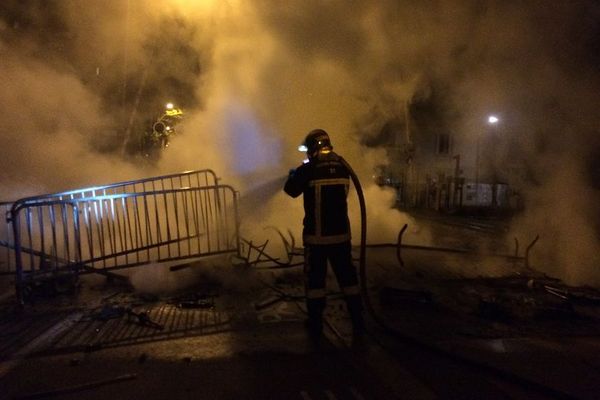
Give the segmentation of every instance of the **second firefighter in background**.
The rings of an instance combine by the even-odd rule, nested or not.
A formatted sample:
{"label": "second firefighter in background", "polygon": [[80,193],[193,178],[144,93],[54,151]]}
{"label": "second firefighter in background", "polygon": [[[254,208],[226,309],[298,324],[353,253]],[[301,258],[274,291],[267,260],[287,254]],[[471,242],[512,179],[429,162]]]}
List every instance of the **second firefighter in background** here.
{"label": "second firefighter in background", "polygon": [[303,240],[305,256],[306,302],[308,314],[308,329],[313,339],[317,339],[321,336],[323,325],[323,314],[326,304],[326,281],[328,260],[331,265],[345,299],[355,334],[363,334],[364,324],[359,283],[356,269],[352,262],[351,247],[351,231],[348,216],[347,198],[350,180],[350,172],[341,156],[334,153],[329,135],[323,129],[316,129],[308,133],[301,149],[308,155],[308,162],[291,171],[284,187],[284,191],[293,198],[303,195],[305,214],[303,224]]}

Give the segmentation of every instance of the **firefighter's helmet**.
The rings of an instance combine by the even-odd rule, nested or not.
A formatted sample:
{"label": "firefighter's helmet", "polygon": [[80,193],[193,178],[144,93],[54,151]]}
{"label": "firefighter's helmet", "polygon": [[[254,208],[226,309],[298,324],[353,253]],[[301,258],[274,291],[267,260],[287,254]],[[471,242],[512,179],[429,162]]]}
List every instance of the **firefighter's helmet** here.
{"label": "firefighter's helmet", "polygon": [[332,150],[333,148],[328,134],[325,130],[321,129],[314,129],[308,133],[303,143],[299,146],[299,150],[305,152],[310,156],[315,155],[319,150],[325,149]]}

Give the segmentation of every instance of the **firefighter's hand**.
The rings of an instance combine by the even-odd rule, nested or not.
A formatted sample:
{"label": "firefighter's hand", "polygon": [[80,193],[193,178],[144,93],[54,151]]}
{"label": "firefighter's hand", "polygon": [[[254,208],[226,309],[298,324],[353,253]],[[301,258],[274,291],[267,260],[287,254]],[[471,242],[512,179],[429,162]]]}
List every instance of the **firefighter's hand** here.
{"label": "firefighter's hand", "polygon": [[296,171],[296,169],[293,169],[293,168],[289,170],[288,173],[288,177],[291,178],[295,175]]}

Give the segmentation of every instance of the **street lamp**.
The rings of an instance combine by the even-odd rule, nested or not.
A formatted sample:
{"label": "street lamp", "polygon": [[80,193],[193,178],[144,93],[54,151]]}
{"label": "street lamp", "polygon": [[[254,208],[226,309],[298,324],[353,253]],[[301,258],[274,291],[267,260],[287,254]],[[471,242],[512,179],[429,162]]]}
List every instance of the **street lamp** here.
{"label": "street lamp", "polygon": [[[476,195],[477,199],[476,202],[479,206],[479,194],[480,190],[479,185],[480,161],[480,145],[481,133],[478,133],[476,140],[476,169],[475,173],[476,173],[475,179],[476,187]],[[494,126],[500,122],[499,116],[492,114],[487,117],[487,124],[490,126]]]}

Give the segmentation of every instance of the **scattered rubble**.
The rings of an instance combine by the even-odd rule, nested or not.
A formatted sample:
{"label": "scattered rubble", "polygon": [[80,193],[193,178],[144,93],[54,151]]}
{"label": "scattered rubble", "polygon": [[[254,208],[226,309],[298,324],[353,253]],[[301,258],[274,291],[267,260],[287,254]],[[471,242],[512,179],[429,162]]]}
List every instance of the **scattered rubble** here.
{"label": "scattered rubble", "polygon": [[80,322],[93,320],[106,322],[108,320],[121,318],[126,315],[128,321],[133,320],[139,325],[154,328],[160,330],[164,329],[164,326],[151,320],[148,311],[135,311],[133,308],[111,304],[104,304],[101,308],[99,312],[95,312],[81,319]]}
{"label": "scattered rubble", "polygon": [[186,294],[173,298],[170,302],[175,305],[179,308],[187,309],[191,308],[208,309],[213,309],[215,306],[215,299],[216,295],[210,294],[193,292]]}

